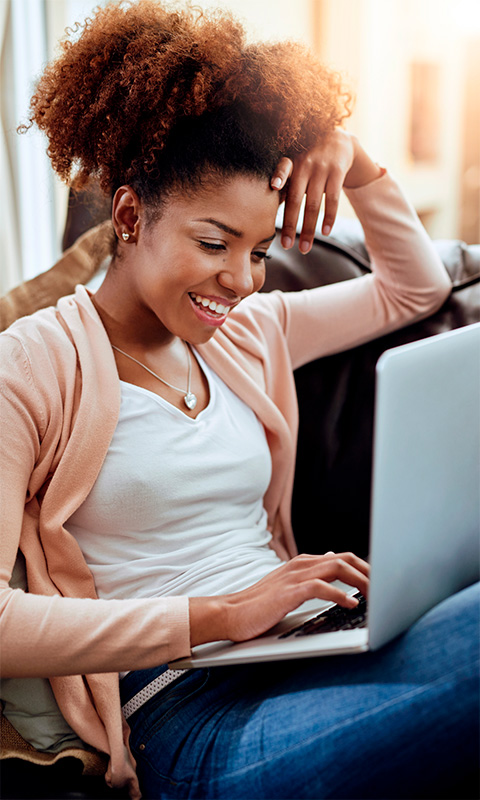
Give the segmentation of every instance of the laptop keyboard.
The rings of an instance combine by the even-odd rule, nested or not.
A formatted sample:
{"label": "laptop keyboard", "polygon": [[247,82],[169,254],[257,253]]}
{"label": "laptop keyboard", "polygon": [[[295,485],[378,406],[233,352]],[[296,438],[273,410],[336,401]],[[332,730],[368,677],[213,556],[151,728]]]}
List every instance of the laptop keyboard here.
{"label": "laptop keyboard", "polygon": [[293,635],[300,636],[347,630],[366,627],[367,602],[364,596],[359,593],[354,595],[359,601],[358,605],[352,609],[347,609],[337,605],[323,612],[292,629],[279,635],[278,638],[283,639]]}

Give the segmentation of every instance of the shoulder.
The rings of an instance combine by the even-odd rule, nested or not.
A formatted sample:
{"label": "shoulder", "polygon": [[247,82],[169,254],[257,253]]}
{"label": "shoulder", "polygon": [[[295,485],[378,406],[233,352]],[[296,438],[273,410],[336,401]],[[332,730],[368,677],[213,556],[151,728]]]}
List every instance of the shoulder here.
{"label": "shoulder", "polygon": [[19,319],[0,334],[0,345],[4,351],[19,348],[36,359],[60,362],[80,358],[82,343],[91,339],[95,341],[106,337],[104,329],[87,291],[84,286],[78,285],[75,294],[64,296],[58,300],[57,305],[42,309]]}
{"label": "shoulder", "polygon": [[0,334],[0,347],[3,359],[9,354],[21,356],[37,370],[45,368],[46,364],[56,357],[72,355],[72,339],[67,327],[62,322],[55,307],[50,307],[36,312],[31,315],[20,318]]}
{"label": "shoulder", "polygon": [[285,327],[286,315],[286,307],[284,293],[275,289],[274,291],[254,294],[242,301],[230,314],[225,327],[225,331],[242,330],[246,335],[250,334],[255,337],[259,335],[282,335]]}
{"label": "shoulder", "polygon": [[60,411],[71,388],[75,385],[77,377],[77,353],[68,327],[63,324],[56,308],[51,307],[19,319],[0,334],[0,376],[2,413],[7,414],[7,408],[21,414],[26,413],[37,420],[41,429],[46,427],[55,409]]}
{"label": "shoulder", "polygon": [[226,321],[216,332],[210,341],[198,348],[207,361],[223,377],[235,375],[238,380],[241,373],[247,373],[261,385],[265,378],[264,372],[267,366],[269,371],[290,369],[287,341],[284,328],[285,314],[282,292],[276,292],[252,295],[241,302],[229,315]]}

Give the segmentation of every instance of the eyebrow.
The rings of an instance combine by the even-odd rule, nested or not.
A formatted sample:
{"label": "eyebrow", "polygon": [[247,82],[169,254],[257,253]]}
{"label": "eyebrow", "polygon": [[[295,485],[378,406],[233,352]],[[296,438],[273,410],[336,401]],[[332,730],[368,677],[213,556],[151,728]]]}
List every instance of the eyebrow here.
{"label": "eyebrow", "polygon": [[[214,225],[221,230],[237,238],[243,238],[243,233],[213,218],[201,218],[194,221],[199,222],[203,222]],[[264,239],[259,243],[271,242],[275,238],[276,234],[275,232],[273,235]]]}

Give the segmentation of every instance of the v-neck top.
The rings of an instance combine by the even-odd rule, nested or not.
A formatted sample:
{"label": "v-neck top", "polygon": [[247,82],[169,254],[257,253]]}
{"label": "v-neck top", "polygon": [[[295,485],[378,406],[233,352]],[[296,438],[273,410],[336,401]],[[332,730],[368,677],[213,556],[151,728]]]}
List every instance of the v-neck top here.
{"label": "v-neck top", "polygon": [[196,353],[208,381],[210,396],[208,404],[194,420],[163,398],[144,388],[121,381],[121,404],[119,418],[104,464],[88,497],[66,523],[67,530],[74,535],[93,574],[98,595],[103,598],[153,597],[171,595],[212,595],[239,590],[255,582],[282,563],[269,544],[271,540],[263,498],[271,478],[271,457],[263,427],[253,412]]}

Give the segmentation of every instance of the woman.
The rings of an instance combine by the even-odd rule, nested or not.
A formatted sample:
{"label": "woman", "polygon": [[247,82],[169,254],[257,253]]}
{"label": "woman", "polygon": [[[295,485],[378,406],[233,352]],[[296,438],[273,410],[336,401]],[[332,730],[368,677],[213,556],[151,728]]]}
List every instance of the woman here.
{"label": "woman", "polygon": [[[351,346],[433,312],[448,295],[450,284],[422,229],[394,182],[339,125],[348,112],[338,80],[297,45],[246,46],[239,26],[227,15],[197,16],[196,11],[170,12],[152,2],[113,4],[99,12],[42,76],[32,101],[32,120],[48,135],[51,160],[59,175],[80,185],[93,175],[112,198],[113,256],[105,281],[94,296],[79,286],[75,295],[12,326],[1,338],[6,370],[2,403],[4,491],[2,581],[3,670],[6,675],[49,677],[62,713],[82,740],[110,754],[109,784],[128,785],[132,797],[272,797],[410,796],[433,785],[438,755],[460,734],[470,737],[462,754],[439,775],[441,780],[473,759],[475,650],[465,630],[476,608],[469,591],[444,603],[443,615],[456,621],[455,664],[442,649],[443,623],[438,609],[377,655],[298,664],[174,672],[166,664],[201,643],[223,639],[243,640],[262,633],[307,599],[318,596],[351,607],[357,602],[331,583],[338,578],[368,595],[368,564],[353,554],[297,555],[289,515],[295,449],[296,409],[292,369],[313,358]],[[299,248],[308,253],[322,196],[326,196],[325,234],[333,224],[341,186],[347,191],[365,230],[375,269],[372,276],[305,293],[259,295],[279,204],[287,184],[282,243],[291,247],[302,197],[308,197]],[[8,584],[19,546],[26,559],[30,594],[12,591]],[[139,787],[121,711],[145,686],[150,697],[129,715],[130,742],[137,764]]]}

